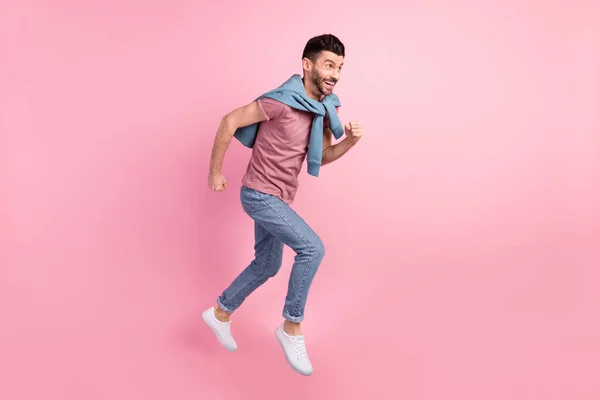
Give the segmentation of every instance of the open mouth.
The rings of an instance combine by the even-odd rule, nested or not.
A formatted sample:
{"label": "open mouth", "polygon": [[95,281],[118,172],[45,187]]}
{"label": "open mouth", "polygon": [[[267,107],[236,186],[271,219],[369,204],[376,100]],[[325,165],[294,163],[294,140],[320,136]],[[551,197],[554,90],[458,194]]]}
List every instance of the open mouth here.
{"label": "open mouth", "polygon": [[333,81],[325,80],[324,83],[325,88],[329,90],[332,90],[337,82]]}

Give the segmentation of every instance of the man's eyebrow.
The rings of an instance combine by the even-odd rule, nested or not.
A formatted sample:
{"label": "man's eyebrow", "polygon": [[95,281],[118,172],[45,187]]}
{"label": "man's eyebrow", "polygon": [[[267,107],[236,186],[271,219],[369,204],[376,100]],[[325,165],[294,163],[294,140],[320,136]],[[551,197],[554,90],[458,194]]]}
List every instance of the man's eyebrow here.
{"label": "man's eyebrow", "polygon": [[[326,59],[325,62],[330,62],[334,64],[336,63],[334,61],[330,59]],[[339,65],[342,66],[343,66],[344,62],[343,62]]]}

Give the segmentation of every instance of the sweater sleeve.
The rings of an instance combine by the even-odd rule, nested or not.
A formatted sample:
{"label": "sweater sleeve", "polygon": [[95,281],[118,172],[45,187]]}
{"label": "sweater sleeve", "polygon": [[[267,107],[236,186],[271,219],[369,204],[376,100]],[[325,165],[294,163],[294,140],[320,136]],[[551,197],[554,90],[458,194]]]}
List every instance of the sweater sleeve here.
{"label": "sweater sleeve", "polygon": [[[324,120],[323,125],[324,128],[329,128],[330,126],[329,119],[327,116]],[[341,107],[336,107],[336,111],[339,115],[339,108]]]}

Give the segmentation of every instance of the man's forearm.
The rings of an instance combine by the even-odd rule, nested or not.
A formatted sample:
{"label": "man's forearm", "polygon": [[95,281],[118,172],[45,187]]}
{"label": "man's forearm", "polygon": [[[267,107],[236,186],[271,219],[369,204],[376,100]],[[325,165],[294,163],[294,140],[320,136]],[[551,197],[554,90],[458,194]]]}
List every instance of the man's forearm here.
{"label": "man's forearm", "polygon": [[321,165],[325,165],[337,160],[349,151],[358,141],[358,140],[349,137],[345,137],[342,141],[338,143],[327,148],[323,153],[322,161]]}
{"label": "man's forearm", "polygon": [[222,165],[226,151],[230,143],[235,132],[235,130],[228,122],[226,118],[223,118],[216,133],[213,145],[211,156],[209,171],[210,174],[221,173]]}

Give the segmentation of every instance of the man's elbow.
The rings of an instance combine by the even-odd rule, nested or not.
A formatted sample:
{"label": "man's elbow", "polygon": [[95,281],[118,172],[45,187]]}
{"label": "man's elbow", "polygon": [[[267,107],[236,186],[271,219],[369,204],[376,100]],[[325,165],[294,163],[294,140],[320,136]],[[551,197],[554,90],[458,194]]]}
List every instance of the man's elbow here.
{"label": "man's elbow", "polygon": [[235,117],[232,113],[228,113],[222,117],[220,125],[221,129],[227,132],[232,133],[236,131],[238,127],[236,125]]}

